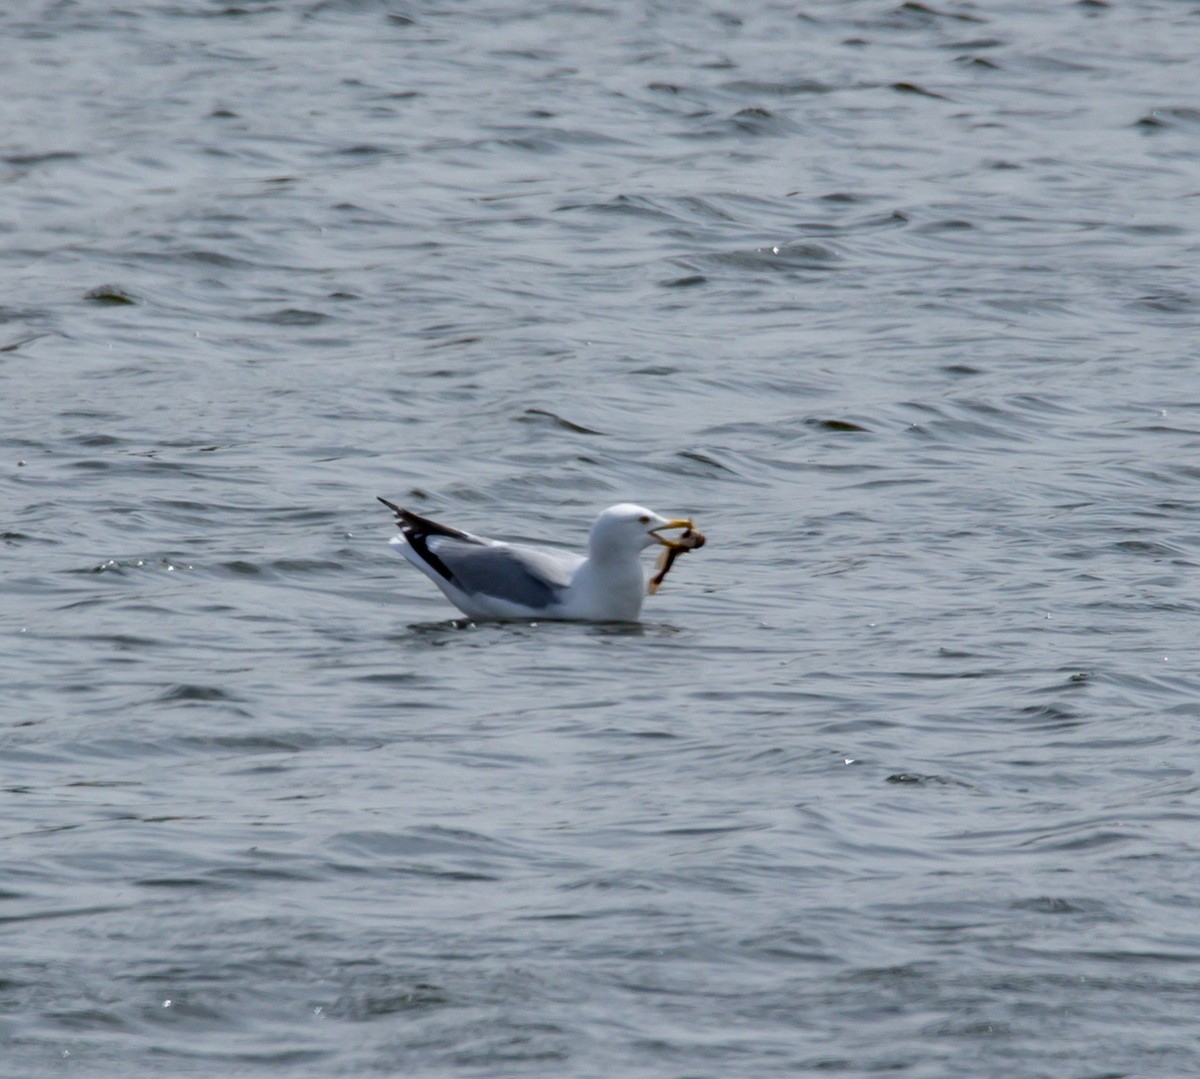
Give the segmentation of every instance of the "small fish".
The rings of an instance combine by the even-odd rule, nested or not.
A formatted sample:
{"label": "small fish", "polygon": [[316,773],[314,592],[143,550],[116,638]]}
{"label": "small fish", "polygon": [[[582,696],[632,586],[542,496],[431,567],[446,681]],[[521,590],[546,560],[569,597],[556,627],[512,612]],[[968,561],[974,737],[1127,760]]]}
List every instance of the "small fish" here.
{"label": "small fish", "polygon": [[647,591],[650,595],[656,594],[677,558],[683,554],[704,546],[706,538],[702,532],[692,526],[689,521],[688,527],[669,543],[665,544],[657,565],[657,572],[648,580]]}

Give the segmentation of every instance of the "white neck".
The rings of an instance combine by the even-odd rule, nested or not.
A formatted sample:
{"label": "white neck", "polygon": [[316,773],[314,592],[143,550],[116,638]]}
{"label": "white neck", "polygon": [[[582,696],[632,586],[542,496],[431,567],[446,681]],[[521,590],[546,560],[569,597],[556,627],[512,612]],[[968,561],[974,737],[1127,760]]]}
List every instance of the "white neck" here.
{"label": "white neck", "polygon": [[601,569],[604,574],[605,586],[602,596],[598,598],[598,607],[590,615],[598,620],[635,621],[639,616],[645,591],[645,581],[643,569],[637,552],[614,551],[609,547],[598,552],[589,547],[589,557],[578,570],[576,580],[582,582]]}

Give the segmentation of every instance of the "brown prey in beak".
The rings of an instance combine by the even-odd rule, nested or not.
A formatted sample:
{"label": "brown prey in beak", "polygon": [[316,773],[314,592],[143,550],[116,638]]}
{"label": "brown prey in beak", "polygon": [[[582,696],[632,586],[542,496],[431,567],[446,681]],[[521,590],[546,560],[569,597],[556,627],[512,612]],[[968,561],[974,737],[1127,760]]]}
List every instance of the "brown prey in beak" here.
{"label": "brown prey in beak", "polygon": [[[691,519],[676,519],[650,531],[664,548],[660,556],[655,575],[650,578],[647,587],[648,594],[654,594],[658,591],[675,561],[680,555],[703,546],[706,541],[704,534],[695,528]],[[672,538],[663,537],[659,533],[668,529],[683,529],[678,537]]]}

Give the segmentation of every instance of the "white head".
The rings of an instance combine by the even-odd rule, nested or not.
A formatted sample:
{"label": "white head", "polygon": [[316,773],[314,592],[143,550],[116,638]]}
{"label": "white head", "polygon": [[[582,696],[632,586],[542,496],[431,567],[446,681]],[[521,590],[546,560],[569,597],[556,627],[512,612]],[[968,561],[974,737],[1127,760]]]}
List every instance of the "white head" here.
{"label": "white head", "polygon": [[646,508],[631,503],[623,503],[608,508],[599,515],[592,527],[589,539],[589,554],[593,557],[607,558],[634,555],[655,542],[669,547],[671,542],[658,534],[661,530],[692,527],[690,521],[679,519],[666,519]]}

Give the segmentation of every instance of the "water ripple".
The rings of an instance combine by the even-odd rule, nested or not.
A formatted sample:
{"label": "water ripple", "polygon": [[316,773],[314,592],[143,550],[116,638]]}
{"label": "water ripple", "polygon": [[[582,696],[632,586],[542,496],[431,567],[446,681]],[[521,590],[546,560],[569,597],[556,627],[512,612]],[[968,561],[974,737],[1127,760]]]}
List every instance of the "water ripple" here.
{"label": "water ripple", "polygon": [[[1193,1074],[1190,906],[1195,870],[1196,566],[1195,219],[1195,52],[1189,12],[1164,5],[815,4],[806,6],[392,5],[306,0],[302,4],[6,7],[5,259],[12,284],[0,309],[4,522],[4,846],[0,917],[13,924],[0,989],[8,1072],[90,1074],[725,1074],[1030,1073]],[[472,624],[388,548],[377,493],[486,535],[582,548],[596,510],[625,498],[698,519],[710,537],[632,625]]]}

